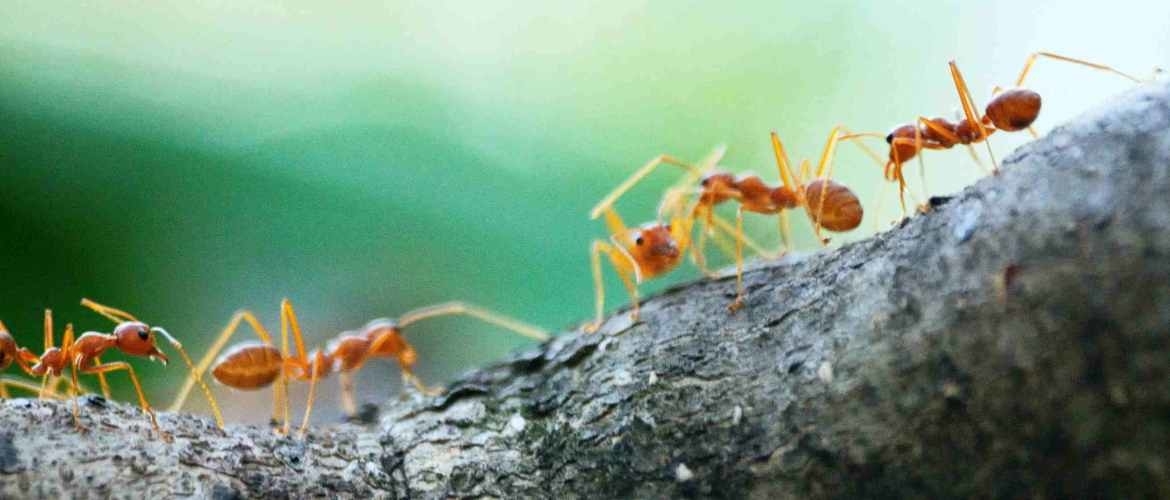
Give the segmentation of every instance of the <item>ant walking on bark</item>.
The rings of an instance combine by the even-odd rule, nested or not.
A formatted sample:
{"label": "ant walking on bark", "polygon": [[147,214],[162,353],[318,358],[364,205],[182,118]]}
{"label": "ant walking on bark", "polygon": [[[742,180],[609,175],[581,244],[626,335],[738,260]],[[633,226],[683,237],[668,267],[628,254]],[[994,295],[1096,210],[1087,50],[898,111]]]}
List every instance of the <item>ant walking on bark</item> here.
{"label": "ant walking on bark", "polygon": [[[697,197],[691,208],[684,210],[670,201],[663,204],[675,206],[671,227],[686,228],[686,235],[675,236],[673,240],[689,242],[689,231],[696,219],[705,221],[693,250],[696,263],[705,274],[710,275],[705,266],[704,239],[711,227],[723,224],[713,214],[717,205],[730,201],[737,202],[736,222],[733,231],[736,243],[734,253],[737,281],[737,296],[728,308],[733,312],[742,307],[744,300],[743,270],[744,264],[743,248],[746,243],[762,255],[766,254],[746,238],[743,229],[743,213],[748,212],[778,216],[780,232],[787,250],[792,240],[786,211],[802,207],[812,223],[818,239],[824,245],[829,241],[821,235],[821,229],[836,232],[852,230],[861,223],[863,212],[859,199],[847,187],[831,180],[831,168],[836,146],[840,138],[841,127],[835,127],[830,133],[815,174],[811,175],[808,161],[802,162],[800,172],[794,172],[777,133],[771,133],[772,144],[781,181],[781,185],[771,186],[757,175],[748,173],[737,176],[715,168],[723,152],[700,169],[664,155],[645,165],[606,197],[591,213],[594,218],[604,211],[613,235],[623,234],[624,227],[608,207],[660,164],[678,166],[692,171],[682,186],[667,192],[666,200],[678,200],[692,191]],[[665,266],[653,266],[652,256],[640,256],[627,245],[625,254],[631,256],[634,271],[647,267],[655,270]],[[610,245],[601,247],[601,251],[609,254],[635,300],[634,308],[637,312],[636,290],[622,271],[622,259],[616,259]],[[595,270],[595,281],[599,281],[599,272]],[[596,249],[605,242],[595,242]],[[875,157],[865,146],[857,143]],[[697,181],[698,187],[690,187]]]}
{"label": "ant walking on bark", "polygon": [[[998,166],[987,138],[996,131],[1015,132],[1027,129],[1034,138],[1039,136],[1031,126],[1038,116],[1041,108],[1041,95],[1023,85],[1038,59],[1044,58],[1076,64],[1115,74],[1137,83],[1143,81],[1109,66],[1048,52],[1036,52],[1029,55],[1013,87],[1008,89],[995,88],[982,116],[955,61],[949,61],[950,73],[962,108],[963,118],[954,122],[942,117],[930,118],[920,117],[914,122],[897,126],[883,138],[890,147],[884,170],[885,179],[899,184],[899,196],[903,211],[906,212],[905,198],[906,182],[903,173],[903,163],[917,156],[923,169],[920,151],[949,149],[960,144],[966,146],[977,164],[981,165],[972,145],[984,142],[992,165],[992,173],[998,173]],[[883,137],[881,133],[858,133],[843,138],[868,137]]]}
{"label": "ant walking on bark", "polygon": [[[99,304],[88,299],[82,299],[82,305],[118,323],[111,333],[87,332],[75,338],[72,323],[66,326],[60,348],[53,345],[52,315],[48,309],[45,313],[45,351],[38,357],[26,348],[18,348],[5,327],[0,338],[0,352],[4,352],[0,365],[4,367],[13,361],[30,376],[43,378],[39,393],[43,396],[56,390],[46,391],[48,377],[61,377],[66,368],[70,369],[70,395],[73,400],[73,420],[78,430],[85,431],[80,419],[80,405],[77,398],[81,395],[80,374],[98,375],[104,393],[108,399],[109,391],[104,374],[117,371],[126,371],[134,387],[142,410],[148,414],[153,430],[164,439],[170,439],[159,427],[156,416],[142,389],[140,381],[132,365],[124,361],[102,363],[100,356],[110,350],[117,350],[131,356],[146,357],[166,364],[168,358],[156,345],[156,334],[164,337],[187,359],[180,343],[163,328],[149,326],[123,311]],[[30,388],[31,384],[7,384],[15,387]]]}
{"label": "ant walking on bark", "polygon": [[[409,383],[425,394],[432,395],[442,391],[425,386],[413,372],[419,355],[403,336],[405,328],[426,319],[454,315],[465,315],[512,331],[520,335],[542,341],[549,339],[549,334],[542,329],[467,303],[450,302],[422,308],[405,313],[398,320],[376,319],[364,326],[360,331],[343,333],[322,349],[307,352],[299,322],[291,302],[286,299],[281,302],[281,349],[277,349],[269,332],[251,311],[245,310],[237,312],[189,376],[170,407],[170,411],[180,410],[195,383],[202,383],[202,375],[210,369],[213,378],[222,384],[238,390],[258,390],[275,384],[272,422],[282,422],[279,432],[286,434],[290,431],[288,393],[288,379],[309,381],[309,393],[299,432],[303,434],[307,429],[316,393],[317,380],[333,373],[339,374],[344,411],[351,416],[356,413],[352,376],[371,358],[390,358],[397,362],[405,383]],[[243,323],[247,323],[261,341],[237,344],[222,355],[216,358]],[[221,409],[209,391],[207,397],[217,423],[222,428],[224,424]],[[289,340],[291,331],[295,352],[290,351]]]}
{"label": "ant walking on bark", "polygon": [[[720,145],[701,163],[706,167],[697,167],[665,154],[656,157],[642,167],[600,201],[590,213],[592,219],[604,216],[610,237],[606,240],[594,240],[591,246],[590,259],[595,291],[595,320],[584,327],[585,332],[595,332],[600,326],[604,317],[604,283],[602,277],[601,256],[606,255],[630,296],[632,302],[631,319],[637,321],[640,311],[638,287],[643,281],[666,274],[678,266],[688,249],[695,250],[693,257],[700,270],[709,275],[705,267],[703,258],[692,244],[693,215],[696,203],[686,204],[685,191],[678,187],[669,190],[660,207],[657,220],[633,229],[628,227],[613,207],[617,199],[658,166],[664,164],[677,166],[688,170],[692,174],[684,179],[684,184],[692,184],[705,171],[710,169],[722,159],[726,149]],[[727,233],[736,232],[727,223],[710,215],[718,228]]]}

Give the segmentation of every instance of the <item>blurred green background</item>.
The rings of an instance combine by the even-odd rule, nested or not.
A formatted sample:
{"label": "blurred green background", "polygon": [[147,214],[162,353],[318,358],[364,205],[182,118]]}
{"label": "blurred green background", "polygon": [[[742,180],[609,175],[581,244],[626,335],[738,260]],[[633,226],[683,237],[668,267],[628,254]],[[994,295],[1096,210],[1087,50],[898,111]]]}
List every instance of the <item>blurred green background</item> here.
{"label": "blurred green background", "polygon": [[[585,216],[591,205],[634,168],[661,151],[696,160],[719,142],[730,146],[726,166],[776,179],[766,133],[776,128],[794,156],[814,158],[834,123],[879,132],[920,115],[951,115],[958,108],[945,63],[957,57],[981,103],[993,84],[1010,84],[1031,50],[1049,50],[1103,62],[1146,76],[1154,66],[1170,67],[1170,6],[1163,2],[1060,2],[1022,7],[1021,2],[753,2],[731,7],[708,2],[617,2],[552,6],[544,2],[349,2],[345,7],[317,1],[43,2],[7,0],[0,21],[0,313],[21,343],[39,349],[41,309],[48,307],[83,330],[108,330],[111,324],[76,305],[82,295],[130,310],[149,322],[165,326],[199,356],[235,309],[251,308],[274,329],[281,297],[293,298],[312,345],[374,318],[449,299],[465,299],[550,328],[573,327],[593,311],[587,245],[605,229]],[[424,324],[410,334],[421,352],[420,375],[435,384],[528,342],[462,318]],[[1038,127],[1042,132],[1132,85],[1120,79],[1086,69],[1042,61],[1030,82],[1046,99]],[[836,166],[837,177],[860,193],[868,211],[862,229],[834,241],[852,241],[885,227],[901,213],[877,166],[845,145]],[[951,193],[981,176],[959,150],[927,156],[929,193]],[[676,177],[663,172],[618,205],[631,224],[652,218],[659,192]],[[266,421],[269,395],[218,390],[232,422]],[[379,400],[398,391],[398,374],[389,362],[375,362],[357,378],[362,399]],[[165,407],[185,368],[136,363],[156,404]],[[752,217],[752,233],[772,246],[778,241],[772,219]],[[646,293],[697,275],[688,263],[679,272],[645,286]],[[807,223],[796,218],[800,249],[815,250]],[[327,390],[318,418],[334,421],[340,413]],[[995,137],[1000,158],[1028,137]],[[627,300],[610,275],[610,310]],[[206,408],[195,394],[188,408]]]}

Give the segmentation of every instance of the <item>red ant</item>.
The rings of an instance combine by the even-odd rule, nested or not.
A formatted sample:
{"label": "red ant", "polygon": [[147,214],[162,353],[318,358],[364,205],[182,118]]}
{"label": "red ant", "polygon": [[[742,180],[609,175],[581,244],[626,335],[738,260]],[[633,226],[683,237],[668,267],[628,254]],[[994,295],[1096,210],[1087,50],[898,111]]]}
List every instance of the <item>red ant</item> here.
{"label": "red ant", "polygon": [[[5,370],[14,363],[27,375],[34,376],[30,368],[39,361],[39,357],[27,348],[19,347],[14,338],[4,323],[0,320],[0,371]],[[63,398],[59,391],[59,385],[67,379],[63,377],[52,377],[45,373],[39,386],[27,380],[13,377],[0,377],[0,398],[10,398],[9,388],[19,388],[37,394],[42,399],[47,397],[55,399]],[[53,322],[51,310],[47,309],[44,312],[44,328],[45,348],[46,352],[53,347]],[[103,390],[104,396],[109,400],[109,390],[104,374],[98,374]],[[65,327],[68,334],[72,335],[72,324]],[[48,382],[51,377],[53,382]]]}
{"label": "red ant", "polygon": [[[302,435],[306,431],[314,401],[317,380],[333,373],[339,373],[344,411],[351,416],[355,414],[352,374],[361,368],[370,358],[385,357],[394,359],[401,368],[403,379],[428,396],[440,392],[425,386],[412,371],[417,359],[417,351],[403,338],[403,331],[409,326],[423,320],[448,315],[466,315],[540,341],[550,338],[546,331],[473,305],[460,302],[450,302],[414,310],[402,315],[398,321],[387,319],[373,320],[359,331],[341,334],[323,349],[306,352],[300,326],[291,302],[286,299],[281,302],[281,350],[273,345],[272,336],[251,311],[243,310],[236,313],[185,382],[168,410],[180,410],[195,382],[202,383],[202,375],[209,370],[216,381],[238,390],[256,390],[275,384],[273,422],[283,421],[279,432],[287,434],[289,430],[288,379],[307,380],[310,384],[307,404],[299,431]],[[249,323],[261,342],[238,344],[216,359],[243,322]],[[206,394],[217,423],[222,428],[224,424],[220,409],[212,394]],[[289,338],[290,329],[296,350],[294,354],[290,353]]]}
{"label": "red ant", "polygon": [[[982,117],[976,112],[978,108],[955,61],[949,61],[950,73],[962,107],[964,117],[956,122],[941,117],[931,118],[919,117],[916,122],[897,126],[884,137],[890,148],[884,171],[885,179],[899,183],[899,195],[904,213],[906,184],[902,170],[904,162],[918,156],[921,168],[919,152],[925,149],[938,150],[951,148],[959,144],[966,145],[978,164],[978,160],[970,145],[985,142],[994,173],[998,173],[998,166],[987,139],[995,131],[1014,132],[1027,129],[1033,137],[1038,137],[1031,125],[1038,117],[1041,106],[1041,97],[1037,92],[1023,87],[1025,80],[1038,58],[1043,57],[1081,65],[1116,74],[1138,83],[1142,80],[1108,66],[1048,52],[1036,52],[1029,55],[1014,87],[1006,90],[996,87]],[[863,136],[882,137],[879,133],[859,133],[842,138],[851,138]]]}
{"label": "red ant", "polygon": [[[726,151],[721,145],[702,162],[709,167],[700,168],[681,161],[669,155],[660,155],[647,163],[600,201],[591,212],[591,218],[595,219],[603,215],[610,235],[609,241],[595,240],[591,246],[591,263],[595,292],[595,320],[583,327],[585,332],[595,332],[604,320],[604,285],[602,277],[601,256],[606,255],[625,286],[632,300],[631,319],[637,321],[640,311],[638,285],[645,280],[664,275],[677,267],[682,261],[682,257],[691,247],[691,234],[694,218],[691,214],[692,209],[682,209],[677,189],[669,191],[660,208],[658,221],[647,223],[636,229],[629,229],[612,205],[637,182],[660,164],[669,164],[687,169],[694,174],[699,174],[719,162]],[[696,264],[706,273],[701,255],[695,254]],[[722,230],[732,232],[723,221],[718,221]]]}
{"label": "red ant", "polygon": [[772,131],[771,140],[781,180],[781,185],[771,186],[756,174],[742,174],[738,176],[716,169],[717,160],[708,162],[703,170],[663,155],[641,168],[603,200],[591,214],[595,219],[601,210],[606,208],[658,166],[664,164],[682,167],[691,171],[691,176],[686,181],[689,185],[699,178],[699,188],[681,187],[668,192],[667,200],[681,192],[693,191],[697,197],[692,209],[675,218],[686,222],[680,226],[689,228],[695,219],[701,218],[706,222],[695,248],[696,264],[707,274],[703,249],[704,238],[712,224],[715,206],[732,200],[738,203],[734,233],[736,241],[735,255],[737,274],[737,297],[728,307],[733,312],[742,307],[744,301],[743,270],[743,246],[747,241],[743,231],[743,215],[745,211],[767,215],[778,215],[780,232],[787,249],[792,241],[786,211],[802,207],[813,224],[818,240],[827,245],[828,240],[821,235],[821,229],[836,232],[850,231],[860,225],[864,213],[858,197],[845,186],[831,180],[831,165],[842,127],[832,128],[818,165],[815,178],[811,176],[808,161],[802,161],[800,173],[792,171],[786,153],[777,133]]}
{"label": "red ant", "polygon": [[[61,347],[53,347],[53,332],[51,311],[45,310],[45,351],[38,357],[26,348],[18,348],[5,327],[0,338],[0,351],[4,360],[0,366],[6,367],[7,363],[14,362],[31,377],[42,377],[41,394],[45,394],[45,381],[49,376],[61,377],[66,367],[70,368],[70,396],[74,399],[73,412],[75,426],[80,430],[87,430],[80,422],[80,406],[77,399],[82,390],[78,380],[79,374],[93,374],[99,377],[104,393],[108,396],[109,389],[104,377],[106,373],[117,371],[127,371],[138,397],[140,406],[149,416],[153,429],[165,439],[170,439],[160,429],[154,412],[146,398],[133,366],[124,361],[101,363],[100,356],[109,350],[114,349],[129,355],[147,357],[165,364],[169,358],[156,347],[156,334],[165,338],[187,358],[181,346],[167,331],[159,327],[151,327],[139,321],[127,313],[83,298],[82,305],[118,323],[112,333],[86,332],[75,339],[72,323],[66,326]],[[32,384],[9,384],[17,387],[30,388]]]}

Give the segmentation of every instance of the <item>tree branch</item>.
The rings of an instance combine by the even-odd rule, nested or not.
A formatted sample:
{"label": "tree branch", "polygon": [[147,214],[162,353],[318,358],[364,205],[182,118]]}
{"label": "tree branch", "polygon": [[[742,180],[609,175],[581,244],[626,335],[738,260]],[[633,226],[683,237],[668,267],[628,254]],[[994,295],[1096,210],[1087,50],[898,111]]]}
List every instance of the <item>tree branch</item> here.
{"label": "tree branch", "polygon": [[275,436],[267,429],[234,425],[221,434],[206,417],[160,414],[173,443],[156,440],[138,409],[120,404],[84,408],[87,436],[73,430],[68,403],[13,400],[0,403],[0,496],[249,496],[434,497],[457,496],[647,497],[701,495],[766,498],[837,497],[1170,497],[1170,234],[1170,85],[1154,84],[1139,88],[1019,149],[1004,162],[1004,170],[888,231],[833,251],[759,265],[746,275],[749,297],[746,309],[730,316],[724,308],[735,292],[731,279],[691,283],[646,301],[642,322],[631,326],[624,314],[610,319],[597,335],[565,334],[538,349],[464,376],[443,397],[391,403],[376,424],[315,428],[305,440]]}

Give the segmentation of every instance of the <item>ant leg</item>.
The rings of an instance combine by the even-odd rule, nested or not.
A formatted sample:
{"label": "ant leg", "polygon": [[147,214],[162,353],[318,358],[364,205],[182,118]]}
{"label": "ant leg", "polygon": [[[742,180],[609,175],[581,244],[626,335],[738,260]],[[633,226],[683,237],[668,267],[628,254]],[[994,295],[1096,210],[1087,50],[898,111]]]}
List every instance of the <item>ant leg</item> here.
{"label": "ant leg", "polygon": [[603,242],[595,240],[592,245],[590,255],[590,259],[595,291],[595,318],[594,322],[585,326],[583,331],[590,333],[596,331],[600,326],[604,316],[604,283],[602,278],[602,274],[600,256],[602,252],[608,253],[612,250],[609,245]]}
{"label": "ant leg", "polygon": [[[823,215],[823,210],[828,191],[829,183],[831,177],[836,147],[839,138],[839,134],[842,127],[838,125],[832,129],[824,147],[817,169],[816,176],[817,179],[822,179],[821,190],[817,205],[817,209],[813,218],[815,233],[823,245],[827,245],[827,240],[821,236],[821,222]],[[916,137],[916,143],[921,144],[920,139]],[[918,130],[916,127],[916,135]]]}
{"label": "ant leg", "polygon": [[922,192],[923,198],[927,203],[919,204],[919,211],[924,212],[928,209],[929,205],[928,201],[930,197],[926,182],[926,170],[923,157],[924,156],[921,152],[924,143],[921,136],[921,127],[915,127],[915,140],[919,147],[920,152],[917,156],[917,162],[919,167],[920,179],[920,188]]}
{"label": "ant leg", "polygon": [[744,244],[743,223],[743,209],[742,205],[737,208],[736,227],[736,252],[735,256],[736,268],[736,297],[728,307],[729,311],[733,313],[743,307],[745,294],[743,277],[744,267],[743,248]]}
{"label": "ant leg", "polygon": [[877,165],[884,165],[885,161],[881,156],[859,139],[862,137],[873,137],[882,138],[879,134],[873,133],[854,133],[843,127],[841,129],[842,134],[837,138],[840,140],[848,140],[862,150],[864,154],[871,158]]}
{"label": "ant leg", "polygon": [[790,162],[783,145],[776,131],[772,131],[770,135],[774,153],[781,181],[785,187],[795,192],[796,190],[796,179],[791,169]]}
{"label": "ant leg", "polygon": [[53,319],[51,309],[45,309],[44,314],[44,350],[47,351],[54,347],[53,334]]}
{"label": "ant leg", "polygon": [[[764,257],[770,254],[759,243],[748,237],[740,230],[727,221],[720,217],[716,216],[713,219],[714,226],[717,230],[735,239],[741,239],[743,244],[759,256]],[[734,253],[727,254],[734,257]],[[742,211],[742,206],[739,210]]]}
{"label": "ant leg", "polygon": [[886,163],[886,179],[898,182],[898,192],[903,218],[907,217],[907,213],[905,199],[906,183],[902,174],[902,162],[896,146],[904,142],[901,138],[894,138],[891,144],[891,148],[894,158],[890,160]]}
{"label": "ant leg", "polygon": [[311,363],[310,371],[310,377],[306,406],[298,434],[303,437],[307,431],[313,406],[315,401],[317,384],[319,376],[319,370],[323,355],[319,350]]}
{"label": "ant leg", "polygon": [[[69,383],[69,377],[49,377],[47,374],[44,378],[43,383],[47,382],[47,394],[50,399],[64,399],[62,396],[61,385]],[[86,394],[93,392],[81,382],[78,385],[79,393]]]}
{"label": "ant leg", "polygon": [[[706,244],[712,221],[710,217],[704,216],[702,220],[703,221],[699,231],[697,242],[691,246],[692,259],[696,266],[703,275],[708,278],[714,278],[719,275],[708,268],[706,260]],[[709,208],[705,208],[708,212],[713,209]]]}
{"label": "ant leg", "polygon": [[980,135],[981,141],[985,143],[990,158],[992,162],[993,173],[997,173],[999,169],[993,152],[988,141],[988,130],[983,124],[977,111],[977,108],[965,81],[956,63],[952,59],[949,63],[950,70],[955,87],[958,93],[965,117],[971,125],[977,129]]}
{"label": "ant leg", "polygon": [[968,152],[972,160],[983,173],[992,173],[982,162],[974,148],[971,144],[964,144],[965,148]]}
{"label": "ant leg", "polygon": [[417,309],[404,314],[399,318],[398,326],[403,329],[412,324],[427,319],[450,315],[466,315],[480,320],[512,331],[522,336],[545,342],[551,336],[543,329],[465,302],[453,301]]}
{"label": "ant leg", "polygon": [[97,313],[116,323],[120,323],[128,321],[138,321],[135,317],[127,312],[95,302],[87,298],[81,299],[81,305],[92,310]]}
{"label": "ant leg", "polygon": [[788,216],[787,210],[781,210],[778,215],[778,223],[781,236],[783,240],[784,250],[780,255],[783,255],[792,250],[792,237],[790,223]]}
{"label": "ant leg", "polygon": [[[39,385],[31,381],[8,376],[0,377],[0,399],[11,399],[9,388],[15,388],[24,390],[34,394],[40,394],[41,388]],[[61,394],[54,392],[49,394],[52,399],[61,399]]]}
{"label": "ant leg", "polygon": [[[38,400],[44,400],[47,393],[49,380],[50,376],[46,373],[41,380],[40,389],[38,393]],[[56,386],[56,384],[53,385]]]}
{"label": "ant leg", "polygon": [[[693,174],[703,174],[698,168],[667,154],[662,154],[650,160],[603,198],[590,212],[590,218],[595,219],[612,206],[615,202],[638,182],[649,174],[658,166],[664,164],[676,166],[686,169]],[[720,158],[722,153],[718,150]]]}
{"label": "ant leg", "polygon": [[[97,374],[99,380],[99,385],[102,392],[103,397],[108,400],[111,400],[111,394],[109,385],[104,374],[101,373]],[[94,364],[98,365],[102,364],[100,357],[94,356]]]}
{"label": "ant leg", "polygon": [[[723,232],[715,233],[713,240],[722,255],[734,261],[735,255],[735,236],[733,227],[730,232],[731,237],[730,240],[723,238]],[[719,273],[715,273],[714,277],[718,277]]]}
{"label": "ant leg", "polygon": [[80,405],[78,400],[80,396],[80,393],[78,379],[79,366],[75,363],[70,371],[71,375],[70,396],[73,402],[72,409],[72,413],[76,429],[80,432],[84,432],[88,429],[81,423],[80,416]]}
{"label": "ant leg", "polygon": [[171,335],[164,329],[160,327],[152,327],[152,331],[163,336],[176,350],[188,368],[189,372],[188,378],[194,378],[195,382],[199,385],[212,410],[213,414],[216,418],[217,426],[222,429],[223,423],[219,406],[202,376],[202,372],[197,372],[194,363],[180,342]]}
{"label": "ant leg", "polygon": [[[233,335],[244,322],[248,323],[264,345],[273,345],[271,336],[253,313],[247,310],[242,310],[235,313],[229,321],[227,325],[214,342],[186,380],[167,411],[176,412],[180,410],[197,380],[206,372]],[[208,390],[207,396],[216,420],[218,427],[222,429],[224,425],[222,415],[218,405]]]}
{"label": "ant leg", "polygon": [[621,244],[628,245],[634,244],[630,237],[630,231],[618,213],[611,208],[604,209],[605,222],[612,239],[617,239]]}
{"label": "ant leg", "polygon": [[[295,311],[289,299],[285,298],[281,304],[281,321],[282,355],[286,361],[291,360],[307,369],[310,363],[304,347],[303,337]],[[283,382],[279,390],[281,394],[283,421],[282,430],[285,435],[290,431],[290,416],[288,392],[288,381],[282,376]],[[297,354],[295,358],[289,355],[289,332],[291,328]]]}
{"label": "ant leg", "polygon": [[159,427],[155,413],[146,398],[138,378],[132,366],[129,363],[122,361],[87,367],[82,367],[77,363],[74,364],[73,371],[75,378],[78,371],[87,374],[97,374],[123,370],[127,372],[135,389],[141,408],[149,415],[153,429],[165,440],[169,440],[169,437]]}
{"label": "ant leg", "polygon": [[343,409],[348,417],[353,417],[357,411],[354,394],[354,385],[350,372],[342,371],[339,375],[339,381],[341,389],[341,397]]}
{"label": "ant leg", "polygon": [[[905,197],[908,193],[913,204],[921,204],[918,197],[913,192],[909,190],[908,185],[905,179],[902,164],[900,160],[896,160],[897,164],[894,168],[892,179],[898,182],[899,186],[899,195],[904,217],[906,213]],[[895,138],[893,141],[895,158],[897,156],[896,145],[901,144],[914,144],[915,140],[908,138]],[[919,145],[926,149],[934,149],[924,145]],[[918,155],[921,156],[921,147]],[[918,161],[924,161],[920,157]]]}
{"label": "ant leg", "polygon": [[591,263],[595,292],[595,318],[594,322],[585,326],[583,330],[587,333],[595,332],[600,326],[604,318],[604,284],[602,279],[601,258],[602,253],[607,255],[630,295],[633,305],[632,318],[636,321],[639,308],[637,287],[635,281],[631,278],[631,274],[636,274],[637,269],[633,263],[613,245],[596,239],[591,246]]}
{"label": "ant leg", "polygon": [[426,396],[431,397],[437,396],[443,394],[443,389],[439,387],[433,388],[426,386],[411,370],[401,366],[404,384],[408,383],[415,387],[418,391]]}
{"label": "ant leg", "polygon": [[1128,74],[1115,69],[1109,66],[1048,52],[1041,51],[1030,54],[1026,60],[1025,64],[1016,82],[1016,87],[1022,87],[1025,80],[1033,66],[1039,57],[1044,57],[1085,66],[1095,69],[1115,74],[1140,84],[1142,80]]}

